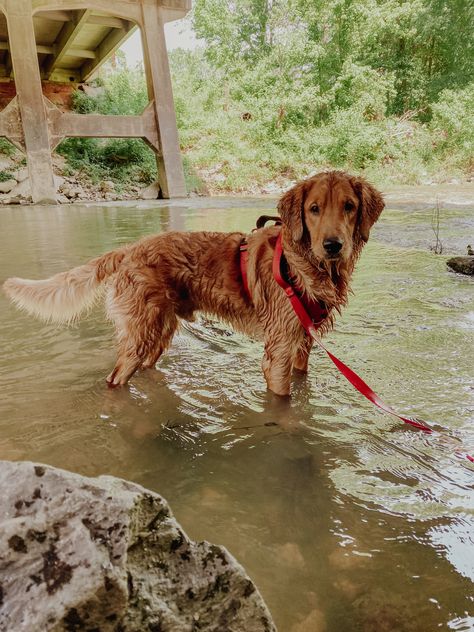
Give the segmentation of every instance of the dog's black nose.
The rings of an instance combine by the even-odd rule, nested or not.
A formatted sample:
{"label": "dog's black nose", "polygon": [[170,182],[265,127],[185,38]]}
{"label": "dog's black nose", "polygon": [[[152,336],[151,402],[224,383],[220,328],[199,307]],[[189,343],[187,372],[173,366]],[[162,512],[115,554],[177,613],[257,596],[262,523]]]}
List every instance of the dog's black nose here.
{"label": "dog's black nose", "polygon": [[326,251],[329,255],[335,255],[339,253],[341,249],[343,244],[342,243],[339,239],[328,239],[324,240],[323,245]]}

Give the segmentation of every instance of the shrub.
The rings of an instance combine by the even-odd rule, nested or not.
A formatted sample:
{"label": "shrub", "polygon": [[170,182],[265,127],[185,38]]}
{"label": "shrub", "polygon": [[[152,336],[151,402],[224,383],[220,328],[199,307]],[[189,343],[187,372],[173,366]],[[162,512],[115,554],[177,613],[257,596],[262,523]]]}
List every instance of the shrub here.
{"label": "shrub", "polygon": [[433,148],[436,155],[443,159],[448,159],[450,163],[460,168],[467,165],[470,170],[474,169],[474,82],[460,90],[446,90],[441,93],[437,103],[432,105],[432,120],[429,127],[433,137]]}
{"label": "shrub", "polygon": [[[444,90],[430,107],[406,112],[400,116],[390,114],[397,89],[396,73],[374,68],[348,58],[335,73],[333,82],[324,89],[315,79],[318,64],[309,62],[308,43],[298,30],[287,35],[288,40],[273,48],[268,54],[239,65],[231,72],[213,65],[201,50],[190,51],[176,50],[170,56],[176,111],[188,190],[204,191],[203,179],[212,181],[214,189],[225,191],[251,190],[278,177],[297,179],[319,168],[332,167],[363,172],[374,180],[415,184],[429,177],[444,178],[446,174],[473,171],[474,125],[474,83],[457,90]],[[58,150],[66,156],[71,167],[82,170],[95,180],[107,178],[126,183],[149,182],[156,178],[156,161],[153,153],[140,139],[66,139]],[[123,68],[107,78],[94,98],[78,91],[74,96],[74,106],[77,112],[111,114],[139,114],[148,102],[145,80],[142,71]],[[313,47],[310,52],[319,55],[319,50]]]}

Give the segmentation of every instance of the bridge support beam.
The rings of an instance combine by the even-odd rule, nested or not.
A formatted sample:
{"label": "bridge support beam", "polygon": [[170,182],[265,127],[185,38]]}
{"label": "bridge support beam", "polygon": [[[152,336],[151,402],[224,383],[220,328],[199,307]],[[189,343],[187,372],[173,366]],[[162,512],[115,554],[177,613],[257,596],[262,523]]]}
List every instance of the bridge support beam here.
{"label": "bridge support beam", "polygon": [[177,128],[169,65],[164,32],[163,10],[156,4],[142,4],[143,21],[142,36],[145,66],[149,98],[154,104],[157,128],[161,150],[157,157],[159,183],[163,198],[185,197],[186,192]]}
{"label": "bridge support beam", "polygon": [[56,192],[52,166],[47,117],[43,101],[42,87],[37,54],[32,12],[30,0],[17,0],[9,4],[7,17],[8,21],[11,59],[16,86],[19,110],[23,131],[25,148],[30,179],[33,202],[38,203],[56,203]]}
{"label": "bridge support beam", "polygon": [[[156,154],[161,195],[165,198],[184,197],[186,193],[177,129],[169,65],[164,34],[164,22],[185,16],[191,6],[191,0],[117,0],[113,3],[107,0],[0,0],[0,9],[6,16],[10,42],[0,42],[0,50],[7,50],[16,87],[17,96],[0,115],[0,136],[4,136],[26,153],[33,203],[55,203],[56,194],[52,164],[52,152],[61,139],[69,136],[96,137],[142,137]],[[124,41],[137,24],[141,29],[147,85],[150,103],[142,115],[135,117],[98,117],[61,112],[43,96],[42,75],[49,76],[56,67],[60,68],[63,57],[74,56],[86,59],[80,69],[73,71],[83,79],[90,74],[93,65],[99,66],[121,42],[122,33]],[[56,25],[59,19],[65,23],[59,43],[38,46],[35,36],[34,13]],[[96,51],[73,47],[81,28],[97,25],[113,29],[105,38],[107,45],[99,43]],[[38,53],[46,57],[41,69],[38,60]],[[111,9],[117,11],[117,17],[110,14]]]}

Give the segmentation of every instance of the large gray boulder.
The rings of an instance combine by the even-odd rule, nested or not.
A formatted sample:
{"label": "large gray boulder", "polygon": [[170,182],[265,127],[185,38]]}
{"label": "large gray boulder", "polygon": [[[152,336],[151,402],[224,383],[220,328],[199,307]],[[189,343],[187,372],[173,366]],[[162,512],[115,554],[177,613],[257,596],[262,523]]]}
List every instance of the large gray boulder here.
{"label": "large gray boulder", "polygon": [[192,542],[173,517],[165,499],[135,484],[107,476],[91,479],[43,465],[26,462],[0,462],[0,486],[2,493],[0,508],[0,631],[5,632],[87,631],[92,632],[272,632],[276,629],[258,591],[243,569],[224,548],[204,542]]}
{"label": "large gray boulder", "polygon": [[468,275],[474,275],[474,256],[459,256],[449,259],[447,262],[448,267],[449,267],[456,272]]}

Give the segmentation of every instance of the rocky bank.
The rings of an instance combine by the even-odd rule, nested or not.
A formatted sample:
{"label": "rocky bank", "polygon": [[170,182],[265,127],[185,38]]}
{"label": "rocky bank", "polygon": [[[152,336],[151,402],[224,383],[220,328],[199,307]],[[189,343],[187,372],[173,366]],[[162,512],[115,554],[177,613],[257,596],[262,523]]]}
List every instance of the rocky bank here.
{"label": "rocky bank", "polygon": [[[156,183],[148,186],[122,183],[119,185],[111,180],[103,180],[95,183],[80,171],[73,171],[66,164],[66,160],[60,154],[53,154],[53,167],[55,174],[55,181],[58,194],[58,202],[62,204],[69,204],[75,202],[93,202],[143,199],[147,200],[159,198],[159,188]],[[31,190],[28,171],[25,160],[18,152],[10,156],[0,153],[0,205],[32,204]]]}

